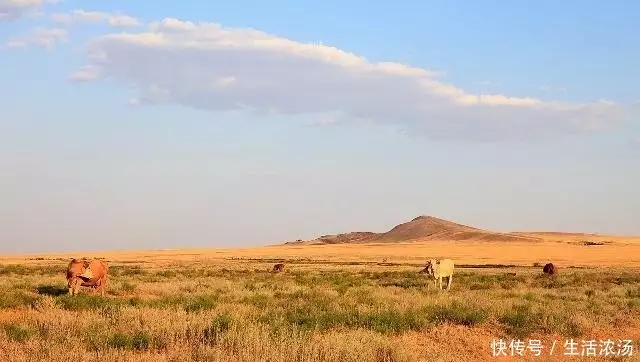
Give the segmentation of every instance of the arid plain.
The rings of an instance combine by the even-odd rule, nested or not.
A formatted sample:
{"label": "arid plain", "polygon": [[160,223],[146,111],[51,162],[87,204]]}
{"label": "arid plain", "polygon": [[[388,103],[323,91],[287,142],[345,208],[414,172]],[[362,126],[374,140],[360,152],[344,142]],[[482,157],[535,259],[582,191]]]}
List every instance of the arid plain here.
{"label": "arid plain", "polygon": [[[396,361],[575,360],[638,360],[640,336],[640,237],[633,237],[553,232],[523,233],[496,233],[422,215],[383,233],[355,232],[256,248],[121,251],[0,256],[0,360],[15,361]],[[96,257],[108,261],[110,278],[107,296],[103,298],[87,290],[75,297],[66,295],[65,269],[71,257]],[[633,356],[566,356],[563,344],[570,338],[577,340],[579,355],[584,340],[633,340]],[[456,264],[451,291],[438,291],[426,275],[418,273],[428,258],[452,258]],[[544,347],[539,357],[527,348],[522,356],[492,356],[491,341],[502,338],[506,342],[540,340]],[[543,275],[542,266],[550,261],[559,267],[558,275]],[[278,261],[285,264],[284,272],[274,273],[270,270]],[[555,340],[557,344],[552,354],[550,348]]]}

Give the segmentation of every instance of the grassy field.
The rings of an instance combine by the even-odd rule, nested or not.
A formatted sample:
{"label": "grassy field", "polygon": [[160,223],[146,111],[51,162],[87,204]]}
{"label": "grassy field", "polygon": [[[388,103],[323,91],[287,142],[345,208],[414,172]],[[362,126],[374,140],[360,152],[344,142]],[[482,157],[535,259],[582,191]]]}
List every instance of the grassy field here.
{"label": "grassy field", "polygon": [[[420,247],[415,245],[413,257],[389,246],[358,246],[340,254],[341,246],[327,246],[320,260],[317,247],[289,248],[281,247],[231,251],[190,252],[178,251],[104,254],[110,265],[111,285],[105,299],[87,291],[76,297],[67,296],[64,272],[69,256],[5,257],[0,266],[0,361],[19,361],[398,361],[571,360],[603,360],[598,357],[563,357],[565,339],[633,339],[635,351],[629,360],[637,360],[640,335],[640,272],[633,264],[638,257],[628,254],[615,267],[571,268],[564,264],[557,277],[542,275],[541,266],[530,263],[488,266],[478,245],[469,247],[476,259],[459,255],[459,259],[476,264],[458,265],[450,292],[439,291],[419,271],[424,257],[418,258]],[[528,350],[524,358],[492,357],[490,344],[493,339],[542,339],[544,356],[536,357]],[[575,265],[597,263],[588,254],[600,247],[600,255],[607,255],[609,246],[584,248],[582,261],[576,258]],[[493,261],[509,260],[506,247],[493,249]],[[285,258],[285,273],[269,273],[272,264]],[[554,338],[559,344],[551,358],[548,350]],[[450,252],[455,255],[458,246],[451,245]],[[389,254],[391,262],[380,263]]]}

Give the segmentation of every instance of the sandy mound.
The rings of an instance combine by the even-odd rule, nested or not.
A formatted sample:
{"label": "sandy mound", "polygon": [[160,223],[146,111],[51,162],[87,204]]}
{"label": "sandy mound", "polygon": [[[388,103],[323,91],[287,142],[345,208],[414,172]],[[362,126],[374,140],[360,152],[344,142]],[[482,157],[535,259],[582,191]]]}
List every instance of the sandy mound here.
{"label": "sandy mound", "polygon": [[333,235],[325,235],[313,240],[305,241],[301,240],[285,243],[288,244],[300,244],[307,245],[353,243],[387,243],[402,242],[414,240],[440,240],[463,241],[471,240],[476,241],[540,241],[541,239],[531,236],[492,232],[464,225],[430,216],[423,215],[415,218],[408,222],[396,226],[390,230],[384,233],[362,232],[356,232]]}
{"label": "sandy mound", "polygon": [[378,235],[377,239],[388,241],[399,241],[416,239],[421,238],[439,238],[437,239],[448,238],[454,235],[460,235],[465,238],[483,230],[479,229],[430,216],[419,216],[408,222],[396,226],[389,231]]}

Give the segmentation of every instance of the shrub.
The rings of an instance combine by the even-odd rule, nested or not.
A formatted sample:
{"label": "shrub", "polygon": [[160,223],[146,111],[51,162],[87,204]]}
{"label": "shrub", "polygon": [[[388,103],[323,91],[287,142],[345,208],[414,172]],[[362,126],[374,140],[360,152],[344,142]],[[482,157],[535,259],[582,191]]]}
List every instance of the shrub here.
{"label": "shrub", "polygon": [[178,275],[178,273],[174,270],[164,270],[155,273],[156,276],[169,279],[172,278],[176,278]]}
{"label": "shrub", "polygon": [[460,303],[460,302],[455,301],[447,306],[436,306],[432,312],[432,320],[438,324],[445,323],[449,323],[468,326],[473,326],[481,323],[486,320],[488,316],[488,312],[481,308]]}
{"label": "shrub", "polygon": [[40,294],[52,296],[59,296],[63,295],[68,294],[68,287],[65,285],[41,285],[36,288],[37,293]]}
{"label": "shrub", "polygon": [[137,332],[131,339],[131,348],[138,351],[147,350],[151,348],[151,338],[148,333],[144,332]]}
{"label": "shrub", "polygon": [[0,291],[0,308],[14,308],[24,306],[31,306],[38,300],[37,296],[30,295],[20,291],[4,291]]}
{"label": "shrub", "polygon": [[636,287],[635,289],[631,288],[626,290],[626,296],[629,298],[640,298],[640,287]]}
{"label": "shrub", "polygon": [[53,275],[60,274],[64,273],[65,268],[62,266],[51,265],[37,266],[28,266],[9,264],[11,265],[0,265],[0,275],[14,275],[18,276],[37,275]]}
{"label": "shrub", "polygon": [[21,265],[0,265],[0,275],[21,275],[19,276],[27,275],[31,274],[32,269]]}
{"label": "shrub", "polygon": [[261,294],[254,294],[243,298],[242,301],[244,303],[254,305],[257,307],[262,308],[266,308],[269,303],[269,298],[267,295]]}
{"label": "shrub", "polygon": [[23,342],[29,339],[33,334],[31,330],[23,326],[17,324],[13,324],[4,324],[3,327],[5,333],[10,340],[18,342]]}
{"label": "shrub", "polygon": [[472,290],[487,290],[492,288],[492,284],[488,283],[474,283],[470,285],[469,289]]}
{"label": "shrub", "polygon": [[505,325],[506,332],[511,335],[518,338],[524,338],[536,331],[541,321],[541,315],[532,311],[531,305],[516,305],[504,315],[500,318],[500,322],[504,323]]}
{"label": "shrub", "polygon": [[111,306],[118,306],[123,304],[123,300],[119,299],[104,298],[100,296],[83,294],[79,294],[74,296],[68,295],[61,296],[56,299],[56,303],[63,309],[74,311],[83,310],[99,310]]}
{"label": "shrub", "polygon": [[125,276],[141,276],[148,275],[148,272],[139,266],[111,266],[109,269],[109,274],[114,277]]}
{"label": "shrub", "polygon": [[114,333],[108,338],[107,342],[107,346],[114,349],[125,349],[141,351],[147,350],[152,348],[152,338],[148,333],[143,331],[139,331],[132,336],[119,332]]}
{"label": "shrub", "polygon": [[116,333],[115,333],[108,339],[107,344],[108,347],[116,349],[125,349],[129,348],[132,344],[132,342],[131,338],[127,335],[123,333],[118,332]]}
{"label": "shrub", "polygon": [[377,332],[386,334],[403,332],[411,330],[421,330],[429,323],[427,314],[422,310],[410,310],[405,312],[391,311],[382,311],[373,313],[366,315],[362,319],[361,326]]}
{"label": "shrub", "polygon": [[120,283],[120,288],[123,292],[130,293],[134,292],[136,289],[136,284],[128,282],[129,281],[124,281]]}
{"label": "shrub", "polygon": [[220,337],[230,329],[231,321],[231,317],[227,314],[222,314],[217,316],[211,323],[209,327],[205,328],[203,332],[203,338],[206,343],[213,344],[217,343]]}
{"label": "shrub", "polygon": [[218,299],[218,295],[213,294],[211,295],[203,295],[197,296],[188,301],[184,307],[185,311],[192,313],[193,312],[197,312],[205,310],[215,309],[218,303],[217,304]]}

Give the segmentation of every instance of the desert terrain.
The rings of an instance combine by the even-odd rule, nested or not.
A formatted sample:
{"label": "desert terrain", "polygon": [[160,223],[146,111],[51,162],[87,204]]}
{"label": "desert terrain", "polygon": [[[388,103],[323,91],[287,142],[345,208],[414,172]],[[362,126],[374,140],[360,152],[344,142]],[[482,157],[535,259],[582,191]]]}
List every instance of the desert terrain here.
{"label": "desert terrain", "polygon": [[[256,248],[114,251],[0,256],[0,361],[466,361],[516,360],[521,361],[638,360],[640,335],[640,237],[553,232],[494,232],[422,215],[382,233],[356,231]],[[64,272],[72,257],[103,258],[109,265],[109,287],[105,298],[85,289],[80,296],[68,296]],[[564,356],[564,342],[572,337],[577,341],[579,354],[583,340],[633,340],[632,356]],[[441,292],[420,270],[428,258],[451,258],[456,264],[451,290]],[[522,356],[492,356],[491,341],[502,338],[507,344],[513,340],[542,340],[543,349],[539,357],[527,349]],[[557,275],[542,274],[542,265],[552,262],[559,268]],[[272,273],[274,263],[285,263],[284,272]],[[549,353],[554,340],[557,344],[553,353]]]}

